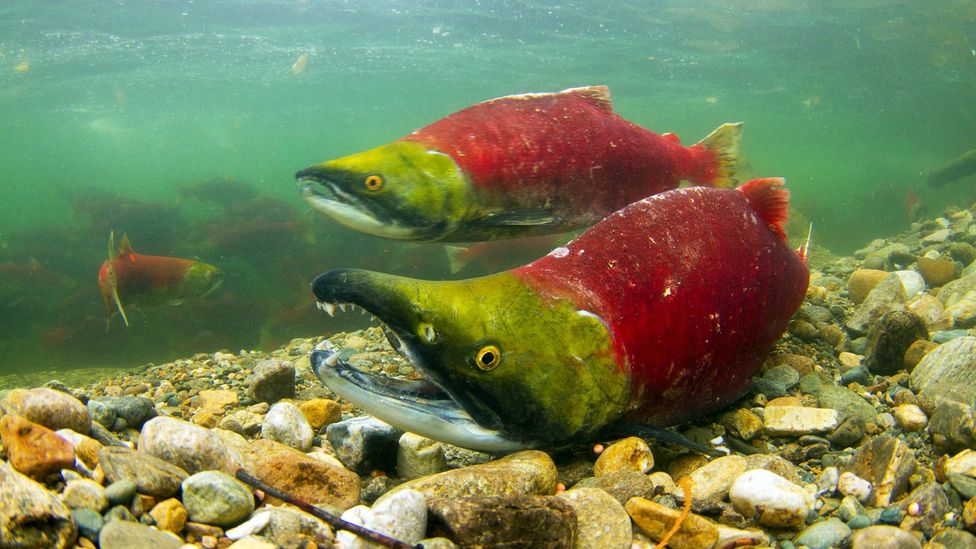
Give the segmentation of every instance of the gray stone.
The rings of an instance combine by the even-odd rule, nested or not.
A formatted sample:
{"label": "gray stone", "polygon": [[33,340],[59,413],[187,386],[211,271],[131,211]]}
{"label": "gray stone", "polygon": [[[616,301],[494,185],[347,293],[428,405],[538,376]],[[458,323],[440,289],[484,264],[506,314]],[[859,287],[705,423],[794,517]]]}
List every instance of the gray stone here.
{"label": "gray stone", "polygon": [[248,517],[254,510],[254,498],[249,488],[234,478],[219,471],[204,471],[188,477],[182,484],[182,499],[189,521],[197,522],[226,528],[238,524]]}
{"label": "gray stone", "polygon": [[798,545],[806,546],[810,549],[827,549],[838,546],[842,540],[851,534],[851,528],[843,522],[835,518],[829,518],[829,519],[817,522],[809,526],[803,530],[796,536],[795,541]]}
{"label": "gray stone", "polygon": [[865,510],[862,504],[854,496],[844,496],[836,511],[836,515],[842,520],[849,522],[855,517],[864,513]]}
{"label": "gray stone", "polygon": [[573,489],[599,489],[609,494],[621,505],[625,505],[628,500],[634,497],[642,497],[646,499],[651,499],[660,492],[657,485],[645,474],[638,471],[620,471],[596,477],[583,478],[574,485]]}
{"label": "gray stone", "polygon": [[332,529],[322,521],[306,513],[288,507],[266,506],[254,514],[265,513],[271,515],[267,525],[262,531],[262,535],[279,546],[283,546],[287,538],[297,535],[305,537],[320,547],[332,547],[334,536]]}
{"label": "gray stone", "polygon": [[606,492],[595,488],[575,488],[558,494],[556,497],[569,503],[577,516],[576,547],[587,548],[627,549],[631,546],[632,536],[631,520],[623,505]]}
{"label": "gray stone", "polygon": [[868,368],[862,364],[861,364],[843,373],[841,377],[841,385],[846,386],[855,382],[864,385],[869,385],[871,380],[871,374]]}
{"label": "gray stone", "polygon": [[770,406],[765,408],[763,422],[765,432],[771,436],[798,436],[813,433],[824,433],[835,429],[839,422],[839,415],[836,410],[827,408],[814,408],[799,406]]}
{"label": "gray stone", "polygon": [[443,445],[436,441],[411,433],[405,433],[400,437],[398,445],[396,470],[399,477],[409,480],[438,473],[447,470],[447,465],[443,450]]}
{"label": "gray stone", "polygon": [[923,403],[927,401],[952,400],[971,406],[976,402],[976,337],[969,336],[957,338],[947,342],[925,355],[912,372],[910,378],[911,387]]}
{"label": "gray stone", "polygon": [[904,303],[909,296],[902,282],[902,278],[895,273],[891,273],[869,292],[867,296],[848,321],[846,325],[851,331],[860,334],[866,334],[870,326],[878,322],[883,315],[895,310],[905,310]]}
{"label": "gray stone", "polygon": [[919,530],[929,537],[933,535],[935,525],[944,519],[944,515],[949,509],[948,499],[941,485],[933,481],[925,483],[915,488],[901,504],[902,508],[906,509],[914,504],[918,504],[918,514],[905,516],[901,523],[900,527],[907,530]]}
{"label": "gray stone", "polygon": [[976,547],[976,536],[963,530],[952,528],[946,528],[936,533],[929,542],[933,547],[943,549],[971,549]]}
{"label": "gray stone", "polygon": [[887,436],[879,436],[858,449],[846,470],[870,482],[873,486],[871,501],[873,506],[884,507],[899,498],[907,489],[909,479],[916,467],[915,455],[912,449],[898,438]]}
{"label": "gray stone", "polygon": [[[731,455],[718,458],[693,471],[688,475],[692,482],[692,508],[698,513],[718,511],[722,503],[726,498],[735,479],[746,470],[748,463],[745,457],[735,455]],[[684,492],[678,488],[673,494],[678,502],[684,502]]]}
{"label": "gray stone", "polygon": [[[137,486],[136,482],[128,478],[124,478],[112,483],[105,488],[105,493],[110,505],[127,505],[137,493]],[[180,478],[176,483],[183,482]]]}
{"label": "gray stone", "polygon": [[326,437],[335,450],[340,461],[348,468],[360,474],[367,474],[375,470],[389,471],[395,469],[396,450],[399,439],[403,432],[375,418],[368,416],[361,416],[330,424],[326,430]]}
{"label": "gray stone", "polygon": [[295,394],[295,368],[291,362],[274,359],[267,359],[258,363],[248,381],[250,385],[250,393],[256,402],[263,402],[274,403],[284,398],[293,398]]}
{"label": "gray stone", "polygon": [[976,303],[976,275],[968,275],[948,283],[939,291],[938,296],[945,306],[947,314],[953,318],[955,328],[970,328],[976,324],[973,308]]}
{"label": "gray stone", "polygon": [[852,549],[922,549],[922,543],[910,533],[897,527],[885,525],[878,525],[864,528],[855,532],[852,538]]}
{"label": "gray stone", "polygon": [[958,492],[962,499],[967,500],[976,497],[976,478],[956,473],[947,473],[947,479],[955,490]]}
{"label": "gray stone", "polygon": [[313,431],[305,416],[297,406],[288,402],[279,402],[273,405],[264,419],[261,431],[262,437],[268,439],[276,441],[306,453],[311,449],[314,435]]}
{"label": "gray stone", "polygon": [[94,420],[113,431],[123,431],[128,428],[140,429],[146,421],[156,416],[155,406],[152,400],[144,397],[130,396],[120,397],[102,397],[88,401],[88,408]]}
{"label": "gray stone", "polygon": [[186,421],[170,417],[158,417],[146,422],[139,437],[138,453],[157,457],[181,468],[190,474],[208,470],[218,470],[232,474],[238,468],[233,456],[218,435],[207,429]]}
{"label": "gray stone", "polygon": [[59,548],[72,547],[77,538],[78,532],[69,508],[41,485],[16,471],[5,461],[0,460],[0,546],[13,548],[30,547],[55,547]]}
{"label": "gray stone", "polygon": [[828,308],[807,303],[805,303],[797,314],[809,322],[815,324],[829,322],[833,320],[833,316]]}
{"label": "gray stone", "polygon": [[913,313],[906,311],[892,311],[882,316],[878,323],[870,327],[868,338],[868,346],[864,364],[873,374],[890,375],[904,369],[904,355],[910,345],[918,339],[927,339],[929,333],[923,320]]}
{"label": "gray stone", "polygon": [[100,513],[109,507],[109,502],[104,489],[100,484],[88,479],[77,479],[68,481],[62,494],[62,501],[72,509],[88,508]]}
{"label": "gray stone", "polygon": [[121,505],[114,505],[104,516],[104,521],[109,522],[115,520],[119,520],[133,522],[138,522],[138,518],[125,506]]}
{"label": "gray stone", "polygon": [[89,435],[91,428],[91,419],[87,408],[74,396],[56,390],[45,388],[36,388],[32,389],[17,389],[11,390],[0,404],[0,410],[7,414],[18,415],[29,421],[43,426],[55,431],[62,429],[69,429],[84,435]]}
{"label": "gray stone", "polygon": [[[427,505],[425,497],[418,491],[407,489],[398,492],[376,503],[371,509],[363,506],[354,507],[343,513],[342,517],[377,532],[382,533],[409,544],[415,544],[424,537],[427,530]],[[374,545],[346,531],[339,531],[335,537],[338,545],[347,549],[368,549]]]}
{"label": "gray stone", "polygon": [[976,413],[971,406],[949,400],[943,400],[938,403],[931,415],[928,426],[934,445],[938,448],[950,453],[956,452],[964,449],[976,447]]}
{"label": "gray stone", "polygon": [[245,410],[240,410],[223,417],[219,424],[220,429],[227,430],[248,437],[253,437],[261,431],[263,418],[258,414]]}
{"label": "gray stone", "polygon": [[143,455],[125,447],[107,446],[99,450],[99,460],[108,481],[114,483],[125,480],[135,482],[138,492],[160,498],[168,498],[177,493],[183,480],[188,476],[186,471],[163,460],[150,455]]}
{"label": "gray stone", "polygon": [[159,549],[181,549],[183,541],[171,534],[158,531],[142,524],[125,521],[109,521],[102,528],[98,539],[100,549],[130,549],[140,547]]}
{"label": "gray stone", "polygon": [[475,497],[456,500],[436,499],[430,502],[431,531],[453,540],[461,546],[494,547],[517,547],[568,548],[574,545],[577,519],[572,507],[562,499],[549,496],[514,496],[510,497]]}
{"label": "gray stone", "polygon": [[873,422],[877,414],[875,408],[860,396],[849,389],[824,383],[818,395],[818,403],[821,408],[828,408],[836,410],[839,414],[841,421],[850,416],[856,417],[863,423]]}
{"label": "gray stone", "polygon": [[103,526],[105,521],[99,513],[89,508],[76,508],[71,511],[71,515],[78,528],[79,535],[92,541],[97,541],[99,533]]}

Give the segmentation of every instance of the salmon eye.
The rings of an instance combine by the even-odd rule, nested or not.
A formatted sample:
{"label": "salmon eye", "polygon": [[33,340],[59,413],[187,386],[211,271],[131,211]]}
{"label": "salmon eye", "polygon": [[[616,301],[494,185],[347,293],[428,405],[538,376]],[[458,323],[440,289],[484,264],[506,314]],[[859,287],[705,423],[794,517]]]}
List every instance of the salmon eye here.
{"label": "salmon eye", "polygon": [[476,361],[478,368],[484,371],[489,371],[497,367],[501,359],[501,352],[497,346],[492,345],[488,345],[479,350],[476,357]]}
{"label": "salmon eye", "polygon": [[372,191],[377,191],[381,189],[384,184],[384,180],[382,176],[378,174],[373,174],[368,176],[364,180],[364,185],[367,190]]}

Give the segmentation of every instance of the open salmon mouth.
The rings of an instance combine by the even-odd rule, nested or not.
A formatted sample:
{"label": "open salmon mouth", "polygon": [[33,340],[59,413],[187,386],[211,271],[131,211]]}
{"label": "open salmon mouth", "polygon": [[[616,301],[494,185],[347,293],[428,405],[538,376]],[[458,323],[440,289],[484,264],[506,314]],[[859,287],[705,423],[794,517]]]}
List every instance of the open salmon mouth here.
{"label": "open salmon mouth", "polygon": [[342,224],[365,233],[390,238],[412,238],[415,231],[392,222],[391,217],[382,213],[380,203],[363,199],[354,193],[345,191],[344,176],[330,174],[328,170],[313,167],[296,172],[295,178],[302,183],[302,196],[310,205]]}
{"label": "open salmon mouth", "polygon": [[311,366],[317,377],[335,393],[370,414],[400,429],[456,445],[486,451],[505,452],[530,447],[528,443],[511,439],[502,434],[503,425],[498,415],[484,405],[476,395],[449,387],[430,366],[430,353],[427,347],[437,339],[436,330],[429,324],[417,328],[417,323],[409,320],[413,316],[402,300],[387,301],[382,298],[384,291],[364,292],[360,286],[370,274],[364,271],[340,270],[321,274],[312,284],[319,308],[331,316],[338,311],[358,310],[363,314],[368,314],[378,322],[392,348],[409,362],[423,378],[415,381],[401,379],[362,370],[342,360],[338,350],[326,340],[317,345],[310,357]]}

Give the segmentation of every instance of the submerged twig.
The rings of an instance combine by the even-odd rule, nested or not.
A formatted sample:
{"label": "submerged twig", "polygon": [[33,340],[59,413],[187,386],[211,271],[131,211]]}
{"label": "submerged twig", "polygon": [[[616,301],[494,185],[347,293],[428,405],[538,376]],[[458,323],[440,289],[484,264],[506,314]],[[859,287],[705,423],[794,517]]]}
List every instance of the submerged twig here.
{"label": "submerged twig", "polygon": [[655,549],[660,549],[665,547],[670,539],[681,527],[684,521],[690,515],[692,504],[692,487],[693,481],[688,477],[682,477],[678,483],[683,492],[684,499],[682,511],[668,532],[662,538],[655,547]]}
{"label": "submerged twig", "polygon": [[275,488],[248,473],[242,469],[238,469],[235,475],[238,479],[254,488],[259,489],[269,495],[296,506],[308,513],[324,521],[336,530],[345,530],[377,544],[395,549],[423,549],[421,544],[411,545],[396,539],[345,520],[335,515]]}

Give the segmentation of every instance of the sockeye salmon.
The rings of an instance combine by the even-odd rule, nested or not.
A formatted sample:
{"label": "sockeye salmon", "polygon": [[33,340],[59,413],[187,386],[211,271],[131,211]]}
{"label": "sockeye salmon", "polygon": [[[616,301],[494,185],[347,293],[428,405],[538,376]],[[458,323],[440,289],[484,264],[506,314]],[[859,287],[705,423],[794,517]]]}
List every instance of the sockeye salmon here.
{"label": "sockeye salmon", "polygon": [[789,200],[781,179],[759,179],[734,190],[690,186],[645,198],[612,214],[569,243],[522,267],[484,277],[455,281],[425,281],[360,270],[335,270],[318,275],[311,286],[320,308],[332,314],[337,305],[351,304],[378,317],[393,347],[410,360],[429,381],[406,382],[364,372],[345,364],[327,344],[312,352],[313,370],[332,390],[369,413],[404,430],[466,447],[495,452],[534,447],[552,448],[585,441],[638,424],[660,427],[676,425],[718,410],[739,398],[748,388],[751,378],[804,299],[809,277],[804,250],[794,251],[787,244],[784,230]]}
{"label": "sockeye salmon", "polygon": [[309,203],[340,223],[368,234],[403,240],[465,242],[564,232],[587,227],[609,214],[639,199],[678,187],[681,180],[716,186],[731,186],[739,148],[741,124],[725,124],[696,145],[684,147],[674,134],[659,135],[614,114],[607,86],[593,86],[560,92],[509,96],[483,102],[457,112],[386,145],[312,166],[295,174]]}
{"label": "sockeye salmon", "polygon": [[108,311],[109,319],[113,316],[116,308],[126,326],[130,325],[123,306],[123,301],[130,305],[149,306],[168,304],[177,305],[187,300],[204,297],[216,289],[222,283],[222,271],[213,265],[193,260],[173,257],[144,255],[135,253],[126,234],[122,239],[117,254],[114,245],[114,232],[109,236],[108,259],[101,266],[98,275],[98,284]]}

